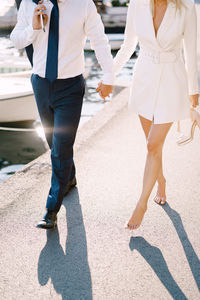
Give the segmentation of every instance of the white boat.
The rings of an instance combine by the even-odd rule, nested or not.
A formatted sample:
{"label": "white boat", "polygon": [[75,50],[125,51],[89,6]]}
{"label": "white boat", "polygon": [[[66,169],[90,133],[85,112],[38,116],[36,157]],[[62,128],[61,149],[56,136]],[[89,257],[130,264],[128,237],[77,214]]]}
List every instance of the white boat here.
{"label": "white boat", "polygon": [[17,21],[17,10],[15,6],[14,7],[15,1],[13,0],[1,0],[0,7],[0,29],[10,29],[14,27]]}
{"label": "white boat", "polygon": [[[109,40],[110,46],[111,44],[111,49],[114,50],[119,50],[124,40],[124,34],[112,33],[114,34],[107,34],[107,36]],[[85,50],[90,51],[92,50],[90,45],[90,41],[88,40],[87,39],[85,46]]]}
{"label": "white boat", "polygon": [[23,121],[36,120],[38,117],[38,113],[30,81],[30,79],[26,78],[3,78],[3,76],[0,80],[0,123],[4,123],[13,122]]}

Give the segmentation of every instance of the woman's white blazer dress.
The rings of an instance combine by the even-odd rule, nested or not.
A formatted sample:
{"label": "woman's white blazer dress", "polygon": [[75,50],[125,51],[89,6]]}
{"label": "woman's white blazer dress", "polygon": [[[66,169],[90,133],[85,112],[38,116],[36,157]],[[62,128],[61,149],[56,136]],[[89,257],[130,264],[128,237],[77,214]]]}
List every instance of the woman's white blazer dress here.
{"label": "woman's white blazer dress", "polygon": [[114,59],[115,73],[118,74],[121,69],[132,55],[139,40],[140,51],[133,71],[133,75],[129,105],[130,109],[147,119],[154,120],[154,124],[159,124],[172,122],[183,119],[189,118],[190,108],[189,95],[199,94],[198,80],[197,59],[197,19],[195,5],[191,0],[182,0],[183,4],[180,11],[176,9],[176,5],[172,2],[168,2],[167,8],[163,19],[156,36],[153,23],[150,0],[131,0],[129,5],[126,25],[124,42]]}

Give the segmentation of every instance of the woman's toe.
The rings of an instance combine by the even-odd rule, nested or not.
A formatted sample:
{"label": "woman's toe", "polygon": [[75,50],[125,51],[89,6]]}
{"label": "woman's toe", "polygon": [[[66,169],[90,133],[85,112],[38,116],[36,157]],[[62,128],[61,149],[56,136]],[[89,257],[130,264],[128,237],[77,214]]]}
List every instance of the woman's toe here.
{"label": "woman's toe", "polygon": [[138,224],[129,224],[128,227],[129,230],[134,230],[138,228],[139,227]]}
{"label": "woman's toe", "polygon": [[166,198],[162,198],[160,204],[163,205],[166,203]]}
{"label": "woman's toe", "polygon": [[130,224],[128,222],[125,226],[125,229],[130,229]]}
{"label": "woman's toe", "polygon": [[162,203],[161,202],[161,200],[159,196],[156,196],[154,199],[154,201],[158,204]]}
{"label": "woman's toe", "polygon": [[126,223],[125,229],[131,230],[131,227],[132,225],[128,223],[127,225]]}

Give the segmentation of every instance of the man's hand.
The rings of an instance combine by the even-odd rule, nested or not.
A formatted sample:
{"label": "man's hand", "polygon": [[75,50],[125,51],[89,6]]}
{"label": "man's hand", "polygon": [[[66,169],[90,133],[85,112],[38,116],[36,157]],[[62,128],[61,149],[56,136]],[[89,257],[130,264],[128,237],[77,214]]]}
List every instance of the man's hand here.
{"label": "man's hand", "polygon": [[111,93],[112,95],[113,90],[113,86],[111,85],[106,85],[101,82],[103,81],[99,82],[98,86],[96,90],[104,100],[105,101],[106,99],[105,98],[110,96]]}
{"label": "man's hand", "polygon": [[195,94],[197,95],[190,95],[190,102],[192,107],[194,108],[194,107],[198,106],[199,102],[198,103],[199,95],[200,94]]}
{"label": "man's hand", "polygon": [[32,24],[34,30],[38,30],[42,29],[42,23],[41,25],[40,15],[42,15],[44,24],[45,25],[47,24],[47,20],[48,18],[46,12],[46,8],[43,4],[42,6],[43,0],[40,0],[34,11],[34,14]]}

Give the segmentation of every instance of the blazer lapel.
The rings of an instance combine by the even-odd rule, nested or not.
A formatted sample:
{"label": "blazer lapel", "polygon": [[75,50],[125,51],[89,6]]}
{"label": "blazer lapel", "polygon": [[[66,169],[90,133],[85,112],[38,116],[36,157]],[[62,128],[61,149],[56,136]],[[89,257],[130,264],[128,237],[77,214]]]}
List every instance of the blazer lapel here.
{"label": "blazer lapel", "polygon": [[150,0],[139,0],[139,6],[138,4],[139,13],[136,13],[136,16],[138,16],[138,30],[142,35],[147,37],[148,36],[151,40],[154,39],[155,39],[155,32],[153,24],[153,19],[150,4]]}
{"label": "blazer lapel", "polygon": [[169,2],[163,19],[158,30],[157,35],[157,42],[160,44],[162,44],[162,36],[163,38],[170,27],[175,17],[176,9],[176,5],[174,3],[170,2]]}

